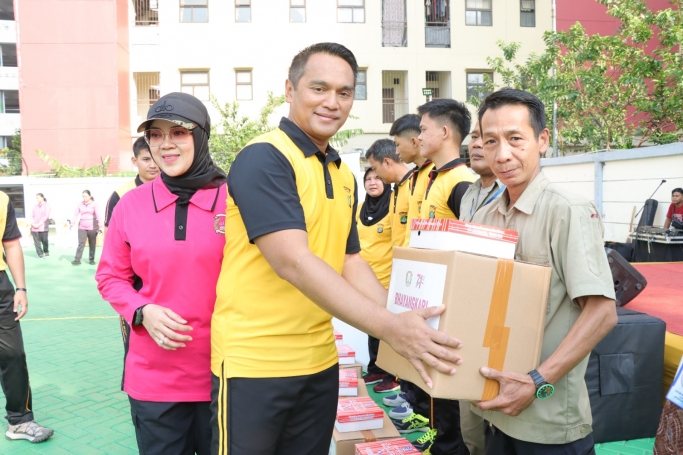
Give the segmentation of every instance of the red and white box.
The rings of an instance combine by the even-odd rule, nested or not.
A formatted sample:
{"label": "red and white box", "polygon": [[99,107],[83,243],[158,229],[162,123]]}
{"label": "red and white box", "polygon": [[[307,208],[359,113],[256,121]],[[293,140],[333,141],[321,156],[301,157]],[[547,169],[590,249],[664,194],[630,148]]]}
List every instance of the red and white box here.
{"label": "red and white box", "polygon": [[366,443],[356,444],[355,455],[420,455],[420,453],[406,438],[401,438],[399,439],[394,439],[370,442]]}
{"label": "red and white box", "polygon": [[459,251],[508,259],[514,259],[516,245],[518,241],[518,231],[509,230],[452,219],[433,218],[435,219],[412,219],[409,247],[414,248],[453,251]]}
{"label": "red and white box", "polygon": [[339,396],[354,396],[354,397],[358,395],[358,375],[356,369],[339,369]]}
{"label": "red and white box", "polygon": [[334,333],[335,343],[338,345],[342,344],[343,340],[343,334],[337,330],[335,328]]}
{"label": "red and white box", "polygon": [[337,345],[338,353],[338,361],[340,365],[349,365],[355,363],[355,352],[350,346],[343,344],[339,344],[341,345]]}
{"label": "red and white box", "polygon": [[383,423],[384,411],[369,397],[357,397],[355,398],[342,398],[338,400],[337,415],[335,423],[335,427],[340,433],[356,431],[371,430],[383,428]]}

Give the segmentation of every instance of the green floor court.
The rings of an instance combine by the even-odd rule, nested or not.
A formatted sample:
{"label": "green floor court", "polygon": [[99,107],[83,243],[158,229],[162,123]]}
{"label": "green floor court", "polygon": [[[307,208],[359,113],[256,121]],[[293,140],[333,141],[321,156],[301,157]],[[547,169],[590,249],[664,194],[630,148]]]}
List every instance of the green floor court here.
{"label": "green floor court", "polygon": [[[25,249],[29,311],[22,324],[34,397],[33,402],[37,421],[56,430],[54,437],[44,443],[32,444],[26,441],[10,441],[0,437],[0,455],[15,454],[136,454],[137,450],[126,395],[120,392],[122,357],[121,337],[116,316],[107,303],[101,300],[94,281],[95,267],[84,263],[78,267],[70,265],[75,249],[53,249],[51,257],[41,260],[32,249]],[[653,440],[640,440],[621,443],[602,444],[597,451],[598,455],[644,455],[652,452]],[[4,409],[4,396],[0,403]]]}

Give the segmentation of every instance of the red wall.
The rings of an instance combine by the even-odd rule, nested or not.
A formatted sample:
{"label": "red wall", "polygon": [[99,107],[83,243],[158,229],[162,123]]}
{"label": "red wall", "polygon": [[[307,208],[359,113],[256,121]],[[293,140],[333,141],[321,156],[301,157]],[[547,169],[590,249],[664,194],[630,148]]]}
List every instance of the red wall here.
{"label": "red wall", "polygon": [[[607,8],[596,1],[598,0],[556,0],[557,15],[556,24],[558,31],[566,31],[577,22],[580,22],[589,34],[611,35],[619,25],[619,21],[607,14]],[[671,6],[668,0],[646,0],[649,8],[656,11],[668,8]]]}
{"label": "red wall", "polygon": [[128,0],[79,0],[65,1],[43,0],[14,0],[17,25],[17,49],[19,61],[22,154],[31,172],[49,170],[49,166],[37,157],[34,149],[40,149],[64,164],[81,167],[99,164],[105,155],[112,156],[109,172],[118,172],[120,153],[130,154],[130,138],[128,22]]}

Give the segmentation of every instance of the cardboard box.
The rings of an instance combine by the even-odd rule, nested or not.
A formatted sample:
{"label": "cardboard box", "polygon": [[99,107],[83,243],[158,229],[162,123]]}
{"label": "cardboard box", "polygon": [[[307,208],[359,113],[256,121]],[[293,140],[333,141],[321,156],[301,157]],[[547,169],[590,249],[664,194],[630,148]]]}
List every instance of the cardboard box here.
{"label": "cardboard box", "polygon": [[339,345],[343,344],[343,334],[335,329],[333,333],[334,333],[335,341],[336,344]]}
{"label": "cardboard box", "polygon": [[476,401],[492,399],[498,392],[499,382],[485,379],[479,372],[480,367],[487,366],[504,371],[526,374],[539,364],[548,298],[551,267],[454,251],[439,251],[394,247],[392,271],[387,308],[394,312],[408,311],[414,308],[437,306],[442,303],[447,306],[442,316],[427,320],[430,325],[460,340],[463,347],[457,351],[464,361],[453,376],[442,374],[427,366],[427,370],[434,383],[433,389],[428,388],[409,362],[394,351],[385,342],[380,343],[377,365],[419,386],[433,397]]}
{"label": "cardboard box", "polygon": [[350,365],[355,363],[355,351],[349,345],[341,344],[342,345],[337,345],[338,353],[339,365]]}
{"label": "cardboard box", "polygon": [[355,455],[421,455],[419,451],[405,438],[401,438],[397,439],[356,444]]}
{"label": "cardboard box", "polygon": [[345,432],[371,430],[382,428],[384,412],[370,397],[356,397],[352,398],[340,398],[338,402],[337,413],[335,424],[335,428],[340,432]]}
{"label": "cardboard box", "polygon": [[356,369],[339,369],[339,396],[358,396],[358,377]]}
{"label": "cardboard box", "polygon": [[359,380],[363,375],[363,365],[357,362],[355,362],[351,364],[339,364],[339,368],[342,369],[355,369],[357,372]]}
{"label": "cardboard box", "polygon": [[400,438],[401,436],[393,424],[388,416],[384,413],[383,420],[383,427],[380,429],[340,433],[335,427],[329,452],[330,455],[355,455],[355,444]]}
{"label": "cardboard box", "polygon": [[423,249],[459,251],[510,259],[514,259],[518,235],[517,231],[509,230],[451,219],[440,219],[412,219],[411,229],[410,247]]}

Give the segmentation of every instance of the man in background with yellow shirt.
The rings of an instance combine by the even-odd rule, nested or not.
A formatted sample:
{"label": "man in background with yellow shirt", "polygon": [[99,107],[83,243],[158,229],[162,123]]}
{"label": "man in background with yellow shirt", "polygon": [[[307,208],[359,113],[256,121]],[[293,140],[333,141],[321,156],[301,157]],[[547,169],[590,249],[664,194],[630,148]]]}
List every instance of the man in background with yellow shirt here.
{"label": "man in background with yellow shirt", "polygon": [[225,221],[226,241],[225,254],[217,286],[217,299],[211,324],[212,416],[212,455],[314,455],[328,452],[335,420],[338,395],[338,357],[331,321],[333,316],[388,343],[411,362],[427,384],[433,384],[422,362],[428,362],[447,375],[453,373],[462,360],[451,348],[459,348],[461,342],[430,328],[424,320],[442,313],[444,306],[395,314],[386,311],[387,292],[361,257],[355,217],[357,194],[355,178],[328,141],[343,126],[352,107],[358,66],[353,53],[337,43],[319,43],[302,50],[291,63],[284,94],[290,106],[288,118],[283,118],[278,128],[254,139],[238,154],[228,176],[228,196]]}

